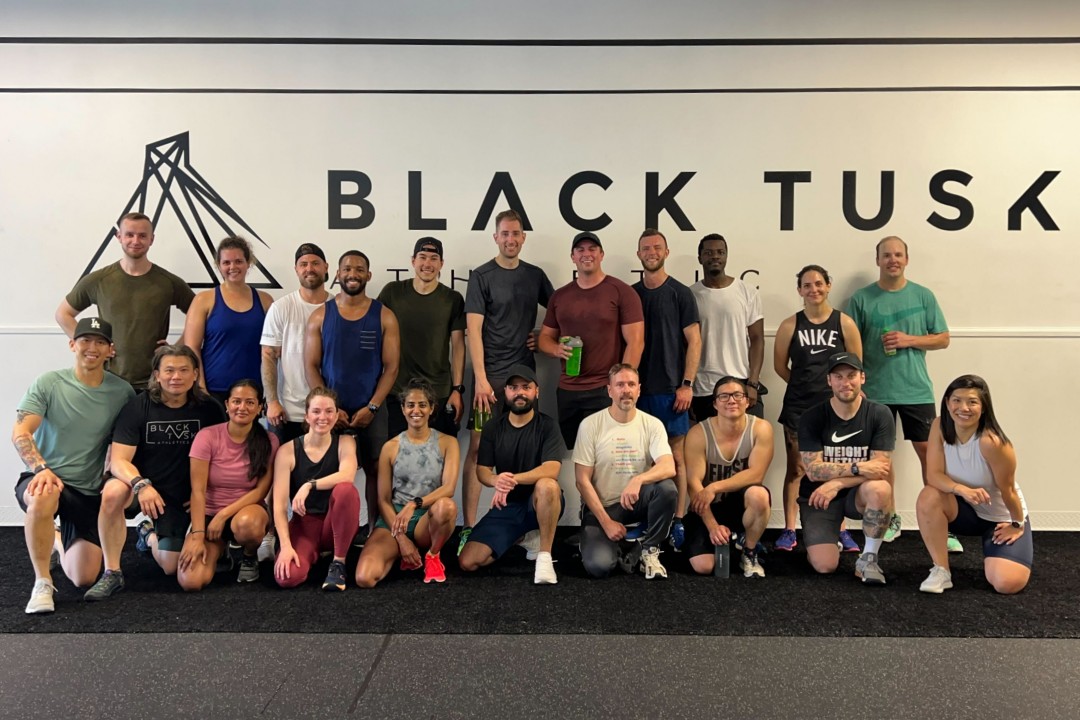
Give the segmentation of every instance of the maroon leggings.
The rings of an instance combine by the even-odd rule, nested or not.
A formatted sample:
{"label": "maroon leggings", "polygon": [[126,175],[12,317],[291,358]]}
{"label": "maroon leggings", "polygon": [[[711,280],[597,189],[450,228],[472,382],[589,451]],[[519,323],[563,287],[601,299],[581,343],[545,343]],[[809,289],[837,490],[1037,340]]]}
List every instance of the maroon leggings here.
{"label": "maroon leggings", "polygon": [[289,522],[289,535],[291,543],[298,556],[300,566],[290,571],[291,577],[278,579],[278,584],[285,588],[295,587],[305,582],[312,566],[318,560],[319,552],[333,549],[334,557],[345,557],[359,526],[360,498],[356,487],[351,483],[340,483],[334,487],[330,498],[328,512],[324,515],[307,514],[303,516],[295,514]]}

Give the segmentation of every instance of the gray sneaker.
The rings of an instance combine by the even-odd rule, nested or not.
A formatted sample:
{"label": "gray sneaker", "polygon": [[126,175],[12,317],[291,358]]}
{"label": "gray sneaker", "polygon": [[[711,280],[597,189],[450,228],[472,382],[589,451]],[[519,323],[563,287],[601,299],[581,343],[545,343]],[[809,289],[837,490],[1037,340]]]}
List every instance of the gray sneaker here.
{"label": "gray sneaker", "polygon": [[882,570],[878,564],[877,553],[873,553],[863,552],[856,562],[856,575],[859,576],[864,584],[873,584],[882,585],[887,584]]}
{"label": "gray sneaker", "polygon": [[941,594],[944,590],[951,589],[953,585],[950,571],[943,567],[935,565],[932,568],[927,578],[920,586],[920,591],[926,593]]}
{"label": "gray sneaker", "polygon": [[25,609],[25,614],[35,614],[52,613],[55,609],[55,604],[53,596],[56,590],[49,580],[42,578],[36,580],[32,592],[31,597]]}
{"label": "gray sneaker", "polygon": [[245,555],[241,558],[240,567],[237,578],[237,583],[248,583],[257,581],[260,575],[257,557],[253,556],[249,557]]}
{"label": "gray sneaker", "polygon": [[84,601],[89,602],[95,602],[107,599],[120,590],[124,589],[125,583],[122,572],[118,570],[117,571],[105,570],[99,579],[84,595]]}

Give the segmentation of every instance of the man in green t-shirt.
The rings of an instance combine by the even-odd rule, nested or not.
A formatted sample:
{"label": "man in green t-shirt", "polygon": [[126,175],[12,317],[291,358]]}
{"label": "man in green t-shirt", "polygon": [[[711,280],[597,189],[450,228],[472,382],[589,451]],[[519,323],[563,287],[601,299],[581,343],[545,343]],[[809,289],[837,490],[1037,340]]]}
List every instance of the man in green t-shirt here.
{"label": "man in green t-shirt", "polygon": [[115,328],[115,356],[110,369],[138,390],[146,389],[151,373],[152,358],[158,345],[165,344],[169,329],[170,310],[173,305],[186,313],[194,297],[192,290],[182,279],[149,261],[147,254],[154,241],[154,230],[150,219],[142,213],[131,212],[121,218],[115,233],[124,255],[119,261],[82,277],[59,305],[55,315],[56,321],[70,338],[73,334],[78,314],[95,303],[100,316]]}
{"label": "man in green t-shirt", "polygon": [[[58,565],[77,587],[92,585],[102,569],[102,552],[98,532],[100,494],[110,436],[117,414],[135,394],[130,385],[103,368],[113,351],[112,329],[108,321],[90,316],[77,323],[69,345],[75,355],[74,368],[47,372],[34,381],[19,404],[12,436],[16,450],[27,469],[16,481],[15,496],[26,514],[26,543],[37,579],[25,613],[48,613],[54,611],[52,565]],[[55,531],[54,518],[60,516],[60,532]]]}
{"label": "man in green t-shirt", "polygon": [[[936,416],[933,386],[928,374],[925,357],[927,351],[947,348],[950,341],[948,327],[934,295],[930,290],[907,279],[904,274],[909,261],[907,244],[899,237],[888,236],[876,245],[876,263],[879,269],[879,280],[859,290],[852,296],[847,311],[857,325],[862,338],[866,381],[863,389],[867,398],[888,407],[901,420],[905,439],[910,440],[921,464],[923,485],[926,483],[926,452],[930,426]],[[900,534],[900,515],[894,514],[884,541],[890,542]],[[954,537],[950,544],[954,551],[963,550]]]}

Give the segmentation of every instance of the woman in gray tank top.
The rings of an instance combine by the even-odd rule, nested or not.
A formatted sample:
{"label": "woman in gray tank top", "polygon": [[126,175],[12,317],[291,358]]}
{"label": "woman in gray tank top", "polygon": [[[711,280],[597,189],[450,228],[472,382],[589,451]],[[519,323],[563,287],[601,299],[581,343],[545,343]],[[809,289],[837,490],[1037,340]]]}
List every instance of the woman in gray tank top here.
{"label": "woman in gray tank top", "polygon": [[401,570],[423,569],[425,582],[445,582],[445,568],[438,554],[453,531],[457,516],[457,508],[453,498],[459,474],[459,448],[456,437],[441,433],[428,426],[438,401],[433,388],[425,381],[414,377],[399,395],[408,429],[384,445],[380,454],[378,477],[379,517],[357,563],[356,580],[358,587],[371,588],[384,579],[399,557]]}
{"label": "woman in gray tank top", "polygon": [[1015,478],[1016,460],[1014,448],[996,420],[988,386],[983,378],[966,374],[953,381],[944,392],[939,418],[934,421],[930,431],[927,456],[927,485],[920,493],[917,504],[920,533],[934,564],[928,577],[919,588],[922,592],[939,593],[952,587],[947,548],[947,533],[982,536],[985,577],[998,593],[1012,594],[1024,589],[1030,577],[1033,554],[1031,531],[1025,501]]}

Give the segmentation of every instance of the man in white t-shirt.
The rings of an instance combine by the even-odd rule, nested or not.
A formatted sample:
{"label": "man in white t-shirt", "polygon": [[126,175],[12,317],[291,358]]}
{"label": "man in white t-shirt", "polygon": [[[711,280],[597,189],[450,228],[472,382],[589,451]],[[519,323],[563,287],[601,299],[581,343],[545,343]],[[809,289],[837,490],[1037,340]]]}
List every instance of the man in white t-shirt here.
{"label": "man in white t-shirt", "polygon": [[[666,578],[668,573],[659,561],[660,543],[667,538],[676,507],[678,493],[674,482],[675,466],[665,427],[660,420],[637,409],[636,403],[640,395],[638,371],[630,364],[618,363],[609,370],[607,390],[612,402],[610,407],[585,418],[579,426],[573,455],[577,487],[582,499],[582,529],[581,552],[585,569],[591,577],[606,577],[618,563],[629,573],[638,564],[647,579]],[[628,523],[644,527],[639,542],[627,552],[621,552],[620,543],[626,540]]]}
{"label": "man in white t-shirt", "polygon": [[304,243],[295,252],[295,270],[301,286],[297,291],[279,298],[270,306],[265,318],[261,340],[262,350],[262,379],[270,427],[282,445],[303,434],[302,423],[305,411],[305,399],[310,389],[305,375],[304,352],[305,330],[308,318],[329,299],[329,294],[324,287],[328,277],[328,267],[323,250],[313,243]]}
{"label": "man in white t-shirt", "polygon": [[763,417],[760,376],[765,354],[764,323],[761,301],[757,290],[747,285],[740,279],[727,275],[728,246],[724,236],[714,233],[702,238],[698,246],[698,258],[702,268],[702,279],[690,287],[699,310],[702,345],[701,359],[694,383],[694,395],[689,412],[696,423],[716,414],[712,393],[716,382],[723,377],[734,377],[746,381],[748,397],[748,414]]}

